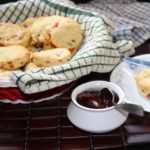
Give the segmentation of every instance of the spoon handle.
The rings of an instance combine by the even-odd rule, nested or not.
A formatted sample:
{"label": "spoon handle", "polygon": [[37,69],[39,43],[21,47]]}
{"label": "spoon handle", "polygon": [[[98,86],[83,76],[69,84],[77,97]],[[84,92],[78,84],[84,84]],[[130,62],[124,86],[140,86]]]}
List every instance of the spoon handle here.
{"label": "spoon handle", "polygon": [[131,104],[125,103],[123,104],[119,104],[115,105],[116,110],[117,109],[121,109],[120,108],[132,114],[137,115],[143,117],[144,115],[144,109],[140,106],[135,104]]}

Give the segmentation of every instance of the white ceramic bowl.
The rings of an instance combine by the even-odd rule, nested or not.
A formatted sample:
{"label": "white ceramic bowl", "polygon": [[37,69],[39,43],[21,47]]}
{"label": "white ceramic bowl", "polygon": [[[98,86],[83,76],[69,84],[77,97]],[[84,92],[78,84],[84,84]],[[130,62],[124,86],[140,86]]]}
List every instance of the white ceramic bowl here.
{"label": "white ceramic bowl", "polygon": [[112,83],[105,81],[93,81],[82,84],[74,89],[71,96],[72,100],[68,107],[67,112],[68,117],[72,124],[81,129],[92,133],[105,133],[113,130],[117,128],[123,124],[126,120],[128,116],[128,112],[126,112],[122,110],[118,110],[113,107],[115,106],[107,107],[109,108],[98,109],[94,109],[82,106],[76,101],[76,98],[78,94],[85,91],[100,90],[103,88],[107,87],[111,89],[119,96],[119,100],[118,103],[122,103],[124,98],[124,94],[120,87],[113,83]]}

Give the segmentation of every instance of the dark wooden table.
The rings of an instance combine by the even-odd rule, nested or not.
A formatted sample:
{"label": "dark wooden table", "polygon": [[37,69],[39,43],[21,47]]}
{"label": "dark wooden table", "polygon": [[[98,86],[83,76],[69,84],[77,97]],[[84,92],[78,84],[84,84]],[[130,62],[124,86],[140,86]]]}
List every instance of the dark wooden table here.
{"label": "dark wooden table", "polygon": [[[0,150],[63,150],[99,150],[103,149],[112,150],[119,150],[126,149],[133,150],[150,149],[150,114],[146,112],[143,118],[132,115],[129,115],[128,120],[120,127],[114,131],[104,134],[90,134],[86,132],[82,131],[75,127],[71,124],[67,117],[66,112],[67,107],[71,100],[70,96],[73,88],[78,85],[85,82],[93,80],[109,80],[110,73],[108,74],[104,74],[92,73],[84,77],[80,78],[72,88],[61,96],[51,100],[39,103],[27,104],[28,105],[19,104],[15,105],[0,103]],[[143,45],[136,49],[136,55],[150,53],[150,41],[146,41]]]}

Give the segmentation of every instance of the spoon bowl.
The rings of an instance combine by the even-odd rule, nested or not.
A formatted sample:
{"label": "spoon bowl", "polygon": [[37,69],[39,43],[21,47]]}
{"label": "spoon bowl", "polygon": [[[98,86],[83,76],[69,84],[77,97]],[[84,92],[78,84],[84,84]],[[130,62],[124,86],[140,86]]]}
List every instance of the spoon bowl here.
{"label": "spoon bowl", "polygon": [[102,93],[102,97],[105,101],[105,99],[110,99],[112,100],[112,104],[113,104],[115,108],[119,110],[122,109],[132,114],[140,116],[144,116],[144,110],[141,106],[134,104],[128,103],[124,103],[118,104],[115,100],[115,95],[113,91],[109,88],[104,88],[103,90],[102,88],[101,95]]}

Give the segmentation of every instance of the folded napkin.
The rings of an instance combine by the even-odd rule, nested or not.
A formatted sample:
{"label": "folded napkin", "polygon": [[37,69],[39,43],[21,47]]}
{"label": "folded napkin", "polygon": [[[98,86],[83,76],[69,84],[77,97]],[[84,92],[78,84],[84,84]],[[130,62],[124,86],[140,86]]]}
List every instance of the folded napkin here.
{"label": "folded napkin", "polygon": [[[137,0],[93,0],[89,2],[84,4],[78,4],[78,7],[82,8],[82,9],[94,12],[96,12],[100,15],[104,15],[111,19],[111,20],[114,24],[115,28],[114,37],[118,40],[126,39],[127,40],[132,40],[134,43],[135,47],[139,46],[140,45],[150,38],[150,13],[149,8],[150,10],[150,4],[147,0],[147,2],[140,2]],[[68,1],[69,4],[69,0],[64,0],[67,1]],[[63,0],[58,0],[61,1],[65,1]]]}
{"label": "folded napkin", "polygon": [[21,90],[25,93],[30,94],[45,91],[69,83],[78,79],[79,78],[92,72],[96,72],[103,73],[109,72],[119,63],[122,56],[128,56],[134,53],[133,45],[131,41],[122,40],[115,43],[113,41],[113,27],[111,21],[104,16],[98,16],[92,13],[93,12],[84,11],[72,5],[68,7],[66,3],[62,4],[58,2],[50,0],[24,0],[16,3],[5,5],[0,6],[1,13],[0,15],[1,21],[17,23],[22,21],[29,17],[40,16],[54,15],[69,16],[73,18],[78,21],[85,32],[85,37],[83,41],[81,46],[78,51],[71,60],[66,63],[62,65],[52,67],[48,67],[42,68],[36,71],[24,72],[22,71],[18,72],[14,72],[11,74],[11,78]]}

